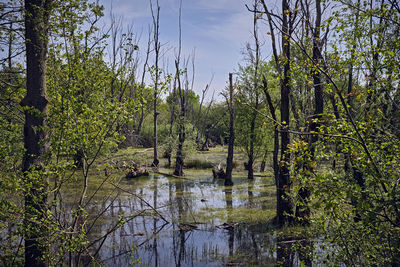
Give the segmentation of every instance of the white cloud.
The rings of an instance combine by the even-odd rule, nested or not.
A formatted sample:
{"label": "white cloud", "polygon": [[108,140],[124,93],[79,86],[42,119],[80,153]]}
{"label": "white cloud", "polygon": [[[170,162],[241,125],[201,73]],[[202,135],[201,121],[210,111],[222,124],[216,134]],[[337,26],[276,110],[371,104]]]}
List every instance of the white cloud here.
{"label": "white cloud", "polygon": [[[247,41],[251,41],[252,31],[252,14],[245,8],[245,3],[251,4],[252,0],[183,0],[182,19],[183,55],[188,56],[196,46],[196,73],[195,86],[199,94],[214,72],[215,76],[211,89],[216,89],[216,94],[225,87],[228,74],[236,69],[238,64],[243,58],[241,51]],[[123,17],[126,24],[134,24],[136,31],[143,29],[142,39],[145,43],[147,27],[151,20],[149,5],[149,0],[100,0],[106,7],[105,13],[108,17],[112,1],[114,15]],[[159,0],[161,7],[161,23],[160,28],[162,43],[168,43],[167,47],[177,47],[178,37],[178,24],[179,0]],[[174,53],[172,48],[168,54],[169,61],[173,61]]]}

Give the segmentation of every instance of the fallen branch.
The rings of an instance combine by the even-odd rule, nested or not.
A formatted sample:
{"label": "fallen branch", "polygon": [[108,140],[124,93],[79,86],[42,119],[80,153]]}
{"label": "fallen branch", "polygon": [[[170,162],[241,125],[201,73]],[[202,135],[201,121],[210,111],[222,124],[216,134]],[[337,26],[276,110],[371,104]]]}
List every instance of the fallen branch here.
{"label": "fallen branch", "polygon": [[175,175],[173,174],[165,173],[158,171],[156,171],[153,173],[163,175],[176,178],[190,180],[190,179],[180,176]]}

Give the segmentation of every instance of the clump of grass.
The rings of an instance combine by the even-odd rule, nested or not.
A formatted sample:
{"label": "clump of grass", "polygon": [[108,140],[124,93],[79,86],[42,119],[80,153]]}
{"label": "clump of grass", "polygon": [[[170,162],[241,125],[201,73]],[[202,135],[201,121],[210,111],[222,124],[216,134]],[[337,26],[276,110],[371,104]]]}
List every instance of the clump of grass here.
{"label": "clump of grass", "polygon": [[275,211],[271,209],[264,210],[260,209],[247,208],[243,207],[230,209],[224,208],[213,208],[199,212],[197,216],[201,217],[204,221],[219,219],[222,221],[226,221],[228,220],[240,223],[252,224],[265,223],[266,220],[271,219],[276,215]]}
{"label": "clump of grass", "polygon": [[190,159],[186,160],[185,164],[186,168],[206,169],[214,167],[213,166],[212,162],[206,160],[198,159],[198,158],[196,159]]}

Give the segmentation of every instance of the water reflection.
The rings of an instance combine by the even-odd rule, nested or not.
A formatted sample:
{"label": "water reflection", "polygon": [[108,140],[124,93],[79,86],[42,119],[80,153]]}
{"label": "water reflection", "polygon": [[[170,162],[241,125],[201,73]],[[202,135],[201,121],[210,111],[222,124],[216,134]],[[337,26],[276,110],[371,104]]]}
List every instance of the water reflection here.
{"label": "water reflection", "polygon": [[[131,180],[122,180],[119,186],[124,188],[124,192],[87,207],[90,214],[102,214],[93,226],[89,238],[93,240],[101,239],[93,247],[93,251],[99,250],[94,261],[107,266],[125,266],[140,260],[140,266],[256,266],[300,266],[300,262],[306,265],[311,265],[313,243],[309,241],[278,238],[265,222],[260,224],[247,224],[237,219],[237,209],[246,209],[251,212],[273,207],[275,203],[264,203],[275,199],[265,189],[269,184],[261,179],[249,180],[245,178],[235,181],[234,187],[223,187],[223,181],[215,180],[210,176],[200,175],[194,179],[177,179],[160,176],[153,176]],[[122,227],[111,231],[122,214],[127,221]],[[94,258],[85,259],[81,257],[80,262],[83,267]],[[309,247],[309,250],[298,250],[303,247]],[[105,240],[100,238],[110,232]],[[217,215],[207,218],[208,213]]]}
{"label": "water reflection", "polygon": [[252,179],[248,181],[248,196],[249,208],[253,208],[254,206],[254,201],[253,203],[254,197],[253,193],[254,185],[254,179]]}
{"label": "water reflection", "polygon": [[229,255],[229,259],[233,259],[234,243],[234,225],[232,225],[233,220],[232,219],[232,211],[233,207],[232,194],[232,188],[229,186],[227,186],[224,191],[225,192],[225,196],[227,215],[227,223],[225,228],[228,232],[228,241]]}

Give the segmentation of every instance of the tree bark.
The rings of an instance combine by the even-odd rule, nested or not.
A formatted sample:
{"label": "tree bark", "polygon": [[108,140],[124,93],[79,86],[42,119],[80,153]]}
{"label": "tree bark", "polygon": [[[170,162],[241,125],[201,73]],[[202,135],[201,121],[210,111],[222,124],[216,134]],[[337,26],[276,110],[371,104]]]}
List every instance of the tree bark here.
{"label": "tree bark", "polygon": [[[272,16],[264,0],[260,0],[263,6],[268,19],[271,36],[273,54],[275,59],[276,69],[280,77],[281,99],[281,123],[282,127],[281,132],[281,158],[279,168],[275,166],[278,170],[278,173],[275,173],[276,177],[277,197],[277,215],[276,220],[279,225],[283,225],[292,221],[291,215],[293,210],[293,205],[288,193],[290,189],[290,174],[289,170],[290,158],[290,151],[288,147],[290,143],[289,129],[290,109],[290,38],[292,31],[294,21],[292,20],[292,16],[287,0],[282,0],[282,54],[283,61],[279,57],[277,49],[277,44],[274,31],[275,23],[272,18]],[[278,145],[276,138],[275,140],[274,146]],[[278,134],[276,129],[274,136]],[[277,153],[273,156],[277,158]]]}
{"label": "tree bark", "polygon": [[290,181],[290,173],[289,169],[290,163],[290,151],[289,147],[290,143],[289,129],[290,119],[290,102],[289,98],[291,89],[290,84],[290,61],[291,57],[290,52],[290,33],[291,35],[290,11],[288,1],[284,0],[282,2],[282,52],[284,60],[283,71],[283,80],[281,84],[281,123],[283,126],[281,130],[281,158],[278,183],[277,186],[277,221],[279,225],[283,225],[292,221],[291,215],[292,213],[293,207],[289,194],[291,182]]}
{"label": "tree bark", "polygon": [[[183,150],[183,146],[185,139],[185,130],[186,112],[187,100],[181,81],[180,77],[181,73],[180,68],[181,44],[181,18],[182,2],[181,0],[179,10],[179,51],[177,57],[175,61],[176,72],[176,76],[178,89],[177,91],[179,99],[180,109],[180,114],[178,124],[179,122],[178,129],[178,147],[176,157],[176,162],[174,174],[178,176],[183,176],[184,159]],[[185,84],[186,92],[188,92],[188,81],[186,75],[186,82]]]}
{"label": "tree bark", "polygon": [[[315,108],[311,123],[310,124],[310,132],[316,133],[321,125],[319,121],[323,113],[324,108],[323,93],[323,88],[321,80],[321,73],[317,70],[313,70],[313,75],[312,73],[314,89]],[[321,17],[322,19],[321,0],[316,0],[315,4],[316,10],[315,24],[313,34],[313,52],[312,56],[314,64],[318,66],[322,60],[322,56],[321,52],[322,46],[320,39]],[[308,200],[311,194],[310,189],[305,187],[301,187],[298,193],[300,200],[296,207],[296,218],[300,220],[301,223],[308,223],[310,214],[310,210],[308,206]],[[315,144],[318,140],[318,134],[313,134],[309,140],[311,159],[313,162],[315,158]],[[312,170],[312,166],[305,166],[305,168]]]}
{"label": "tree bark", "polygon": [[278,184],[279,174],[279,165],[278,161],[279,147],[279,134],[278,130],[277,119],[274,105],[273,105],[271,97],[268,91],[268,86],[266,78],[264,76],[263,83],[264,89],[264,93],[265,93],[268,105],[272,118],[274,121],[274,141],[273,162],[273,166],[275,182],[276,186]]}
{"label": "tree bark", "polygon": [[229,97],[228,106],[230,115],[229,132],[228,152],[226,172],[224,185],[228,186],[232,186],[233,185],[232,178],[233,160],[234,146],[234,138],[235,140],[234,131],[234,116],[233,95],[233,90],[232,73],[229,73]]}
{"label": "tree bark", "polygon": [[178,92],[180,108],[180,112],[178,130],[178,147],[176,157],[176,161],[174,175],[181,176],[183,176],[184,159],[183,150],[183,146],[185,139],[185,127],[186,101],[185,94],[182,89],[181,84],[179,67],[179,63],[177,60],[175,63],[176,67],[176,71],[178,88]]}
{"label": "tree bark", "polygon": [[254,74],[254,81],[253,88],[255,96],[255,106],[252,115],[250,123],[250,140],[248,158],[247,168],[248,172],[248,179],[254,179],[254,163],[255,157],[254,148],[254,144],[256,140],[255,126],[258,113],[259,103],[258,73],[259,65],[259,59],[260,55],[259,42],[257,30],[257,22],[258,18],[257,13],[257,1],[255,1],[254,4],[253,28],[253,35],[255,43],[255,51]]}
{"label": "tree bark", "polygon": [[44,259],[47,248],[47,237],[48,233],[46,228],[41,221],[44,217],[46,211],[47,193],[47,179],[42,172],[45,164],[45,158],[48,154],[49,142],[48,144],[47,120],[48,112],[46,90],[46,61],[48,42],[48,35],[49,19],[52,1],[50,0],[25,0],[25,34],[26,56],[26,79],[27,93],[21,104],[25,109],[24,140],[25,154],[23,160],[22,167],[25,178],[25,215],[24,224],[25,230],[24,234],[25,246],[25,266],[48,266]]}
{"label": "tree bark", "polygon": [[152,165],[157,168],[159,164],[158,153],[158,141],[157,137],[158,133],[157,128],[157,118],[159,114],[157,110],[158,90],[159,90],[158,85],[160,71],[159,73],[159,58],[160,52],[159,31],[159,16],[160,8],[159,4],[157,0],[157,12],[155,16],[152,7],[152,3],[150,2],[151,9],[153,21],[154,33],[154,39],[155,61],[155,78],[154,91],[153,110],[154,108],[153,121],[154,128],[153,137],[153,161]]}

